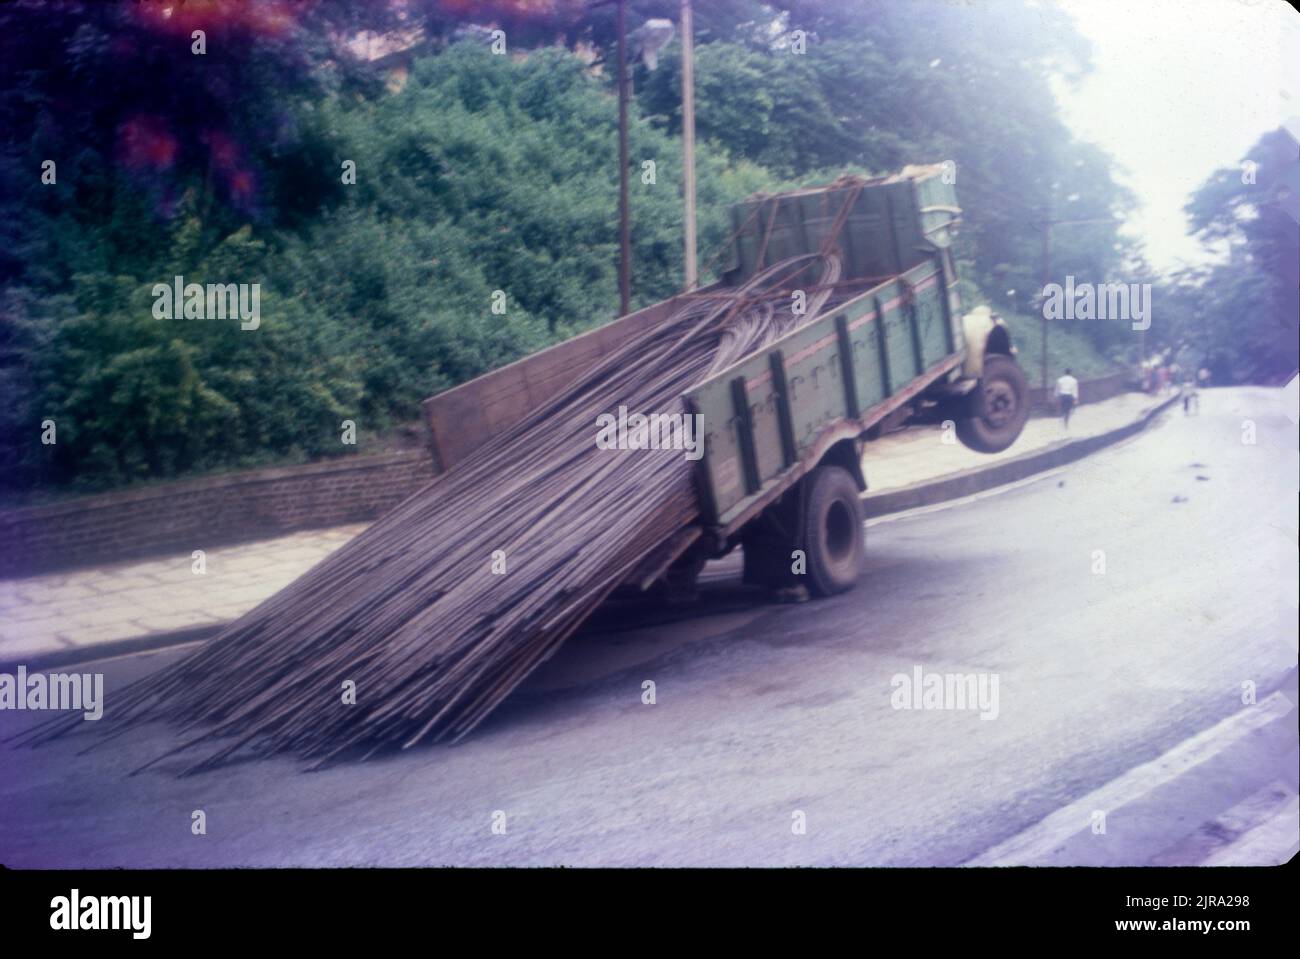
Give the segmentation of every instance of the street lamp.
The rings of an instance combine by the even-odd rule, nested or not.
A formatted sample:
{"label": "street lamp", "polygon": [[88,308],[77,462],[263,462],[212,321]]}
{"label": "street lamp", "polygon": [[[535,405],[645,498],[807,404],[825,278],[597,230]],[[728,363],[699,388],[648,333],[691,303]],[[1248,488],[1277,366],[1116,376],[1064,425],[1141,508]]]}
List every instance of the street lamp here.
{"label": "street lamp", "polygon": [[648,20],[633,33],[645,65],[650,70],[656,70],[658,53],[673,37],[675,30],[671,20],[660,18],[653,18]]}

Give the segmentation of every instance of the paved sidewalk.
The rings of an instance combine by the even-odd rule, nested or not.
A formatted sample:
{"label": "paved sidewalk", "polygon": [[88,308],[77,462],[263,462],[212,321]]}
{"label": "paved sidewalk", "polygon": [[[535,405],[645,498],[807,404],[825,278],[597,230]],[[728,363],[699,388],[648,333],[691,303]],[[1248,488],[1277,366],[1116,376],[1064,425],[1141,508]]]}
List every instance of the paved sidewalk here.
{"label": "paved sidewalk", "polygon": [[960,444],[952,430],[944,431],[940,425],[909,428],[867,444],[863,465],[869,491],[875,492],[907,486],[965,470],[981,467],[1074,440],[1107,432],[1132,422],[1170,395],[1155,396],[1139,393],[1125,393],[1108,400],[1075,408],[1069,429],[1064,428],[1059,417],[1031,418],[1012,448],[997,454],[984,454],[973,451]]}
{"label": "paved sidewalk", "polygon": [[231,621],[277,591],[364,529],[365,523],[323,530],[299,532],[280,538],[209,550],[205,552],[205,573],[194,573],[190,553],[143,562],[116,564],[89,569],[0,581],[0,663],[24,662],[151,635],[163,636]]}
{"label": "paved sidewalk", "polygon": [[[180,632],[199,639],[271,596],[365,528],[366,524],[355,524],[206,551],[206,573],[194,574],[190,554],[0,581],[0,665],[26,663],[34,666],[86,659],[85,651],[97,648],[113,653],[174,642]],[[1132,422],[1160,401],[1144,394],[1121,394],[1117,398],[1077,408],[1067,433],[1057,418],[1032,419],[1013,448],[993,456],[971,452],[958,443],[946,443],[940,425],[904,430],[867,444],[865,470],[871,492],[903,487],[1051,447],[1070,440],[1100,434]]]}

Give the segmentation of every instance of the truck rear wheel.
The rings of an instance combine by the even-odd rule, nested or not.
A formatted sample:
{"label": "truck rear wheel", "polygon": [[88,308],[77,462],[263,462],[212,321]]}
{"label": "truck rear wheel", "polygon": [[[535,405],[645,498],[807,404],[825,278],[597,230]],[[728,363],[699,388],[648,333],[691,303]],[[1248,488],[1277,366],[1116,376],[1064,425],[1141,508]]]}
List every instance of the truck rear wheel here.
{"label": "truck rear wheel", "polygon": [[1028,416],[1028,387],[1022,370],[1012,358],[1001,354],[989,354],[984,357],[983,372],[979,383],[968,399],[967,415],[957,421],[956,432],[963,445],[978,452],[995,453],[1005,450],[1019,437]]}
{"label": "truck rear wheel", "polygon": [[842,467],[827,465],[817,467],[804,481],[808,484],[804,516],[803,542],[806,555],[808,585],[815,595],[825,597],[851,589],[857,581],[864,552],[863,513],[857,484],[849,472]]}

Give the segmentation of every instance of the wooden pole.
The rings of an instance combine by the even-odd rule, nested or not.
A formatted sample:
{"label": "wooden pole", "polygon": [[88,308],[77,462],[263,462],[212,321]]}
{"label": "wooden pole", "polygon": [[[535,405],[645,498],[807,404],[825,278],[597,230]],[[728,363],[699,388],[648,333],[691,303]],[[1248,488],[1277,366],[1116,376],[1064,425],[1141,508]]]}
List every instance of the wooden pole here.
{"label": "wooden pole", "polygon": [[[1044,233],[1043,238],[1043,291],[1040,297],[1040,310],[1042,300],[1046,295],[1046,287],[1051,281],[1051,264],[1052,256],[1051,233],[1054,226],[1103,223],[1118,223],[1123,222],[1111,217],[1094,217],[1063,219],[1051,219],[1050,212],[1043,220]],[[1043,310],[1042,322],[1042,343],[1041,354],[1042,370],[1041,383],[1044,393],[1045,403],[1047,400],[1047,385],[1048,381],[1047,366],[1048,326],[1045,310]]]}
{"label": "wooden pole", "polygon": [[681,24],[683,51],[682,58],[684,181],[684,267],[685,287],[689,292],[698,286],[696,239],[695,125],[694,112],[693,40],[693,16],[691,0],[681,0]]}
{"label": "wooden pole", "polygon": [[1045,303],[1041,302],[1046,295],[1046,289],[1051,280],[1051,235],[1052,223],[1049,218],[1044,224],[1043,249],[1043,277],[1042,286],[1043,292],[1040,297],[1041,331],[1041,383],[1044,405],[1050,401],[1047,390],[1048,380],[1048,323],[1046,315]]}
{"label": "wooden pole", "polygon": [[619,125],[619,183],[620,255],[619,281],[620,293],[620,315],[627,315],[630,311],[630,223],[629,198],[628,101],[629,97],[626,49],[626,0],[618,0],[617,11],[617,50]]}

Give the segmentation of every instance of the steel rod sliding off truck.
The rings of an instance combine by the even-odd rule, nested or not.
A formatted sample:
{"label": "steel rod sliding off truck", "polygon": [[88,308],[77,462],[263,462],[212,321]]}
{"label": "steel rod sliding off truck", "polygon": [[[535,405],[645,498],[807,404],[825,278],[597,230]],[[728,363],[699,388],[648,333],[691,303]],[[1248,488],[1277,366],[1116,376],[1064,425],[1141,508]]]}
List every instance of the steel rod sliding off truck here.
{"label": "steel rod sliding off truck", "polygon": [[[887,421],[953,421],[958,439],[974,450],[995,454],[1017,439],[1028,415],[1028,391],[1005,324],[986,307],[961,312],[951,242],[960,214],[953,187],[937,166],[912,167],[881,179],[845,179],[831,186],[751,198],[731,210],[733,235],[720,280],[699,294],[737,287],[768,265],[801,254],[834,249],[843,264],[835,305],[780,339],[694,386],[683,397],[687,410],[703,417],[704,455],[695,463],[699,521],[670,532],[628,580],[639,590],[663,583],[674,594],[688,593],[703,562],[743,545],[745,581],[825,596],[850,588],[858,578],[865,541],[860,493],[867,488],[864,455]],[[436,471],[446,470],[566,387],[629,336],[648,330],[684,306],[684,294],[646,308],[432,397],[423,404]]]}

